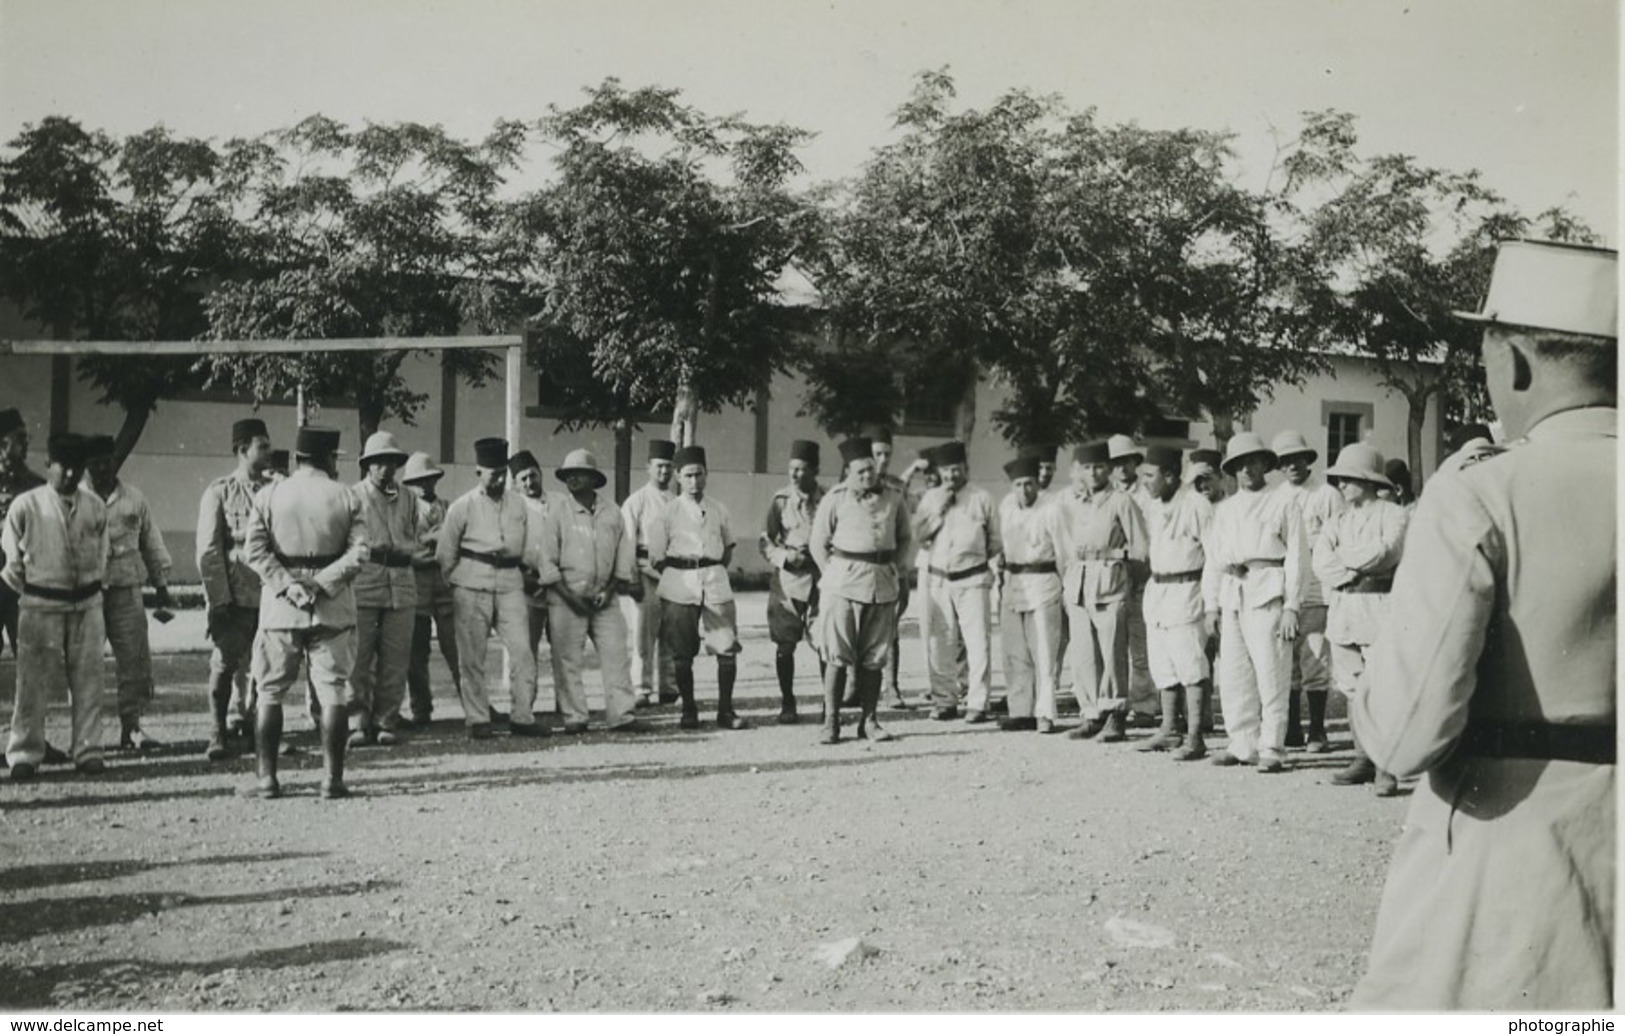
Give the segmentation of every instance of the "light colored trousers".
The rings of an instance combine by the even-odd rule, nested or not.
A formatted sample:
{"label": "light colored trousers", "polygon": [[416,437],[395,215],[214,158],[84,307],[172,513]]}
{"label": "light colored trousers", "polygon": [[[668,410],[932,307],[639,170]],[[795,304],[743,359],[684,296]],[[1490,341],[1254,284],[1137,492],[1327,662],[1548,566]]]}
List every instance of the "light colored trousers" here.
{"label": "light colored trousers", "polygon": [[946,579],[932,577],[927,591],[923,595],[924,620],[928,637],[927,662],[933,705],[937,707],[955,707],[959,702],[958,655],[963,646],[969,679],[965,703],[967,710],[984,712],[988,709],[991,689],[990,643],[991,639],[991,609],[989,588],[985,586],[960,587]]}
{"label": "light colored trousers", "polygon": [[466,725],[487,724],[491,722],[491,708],[486,679],[486,663],[491,633],[494,629],[507,651],[512,670],[510,722],[521,725],[533,723],[536,665],[529,641],[529,618],[526,597],[521,589],[496,592],[469,589],[454,586],[455,626],[461,673],[460,689]]}
{"label": "light colored trousers", "polygon": [[627,625],[617,603],[613,601],[603,608],[587,616],[579,615],[561,600],[551,599],[549,603],[549,637],[552,653],[559,677],[556,689],[564,720],[572,724],[588,723],[589,707],[582,671],[586,644],[590,638],[598,654],[604,694],[606,724],[612,728],[632,718],[635,705],[635,695],[632,687]]}
{"label": "light colored trousers", "polygon": [[142,587],[138,585],[104,587],[102,608],[106,636],[114,654],[117,676],[117,709],[121,718],[139,719],[153,696],[152,664],[146,611],[142,604]]}
{"label": "light colored trousers", "polygon": [[1332,668],[1332,647],[1326,636],[1328,607],[1309,605],[1300,608],[1299,627],[1291,669],[1291,689],[1313,692],[1327,692],[1333,687]]}
{"label": "light colored trousers", "polygon": [[358,607],[356,611],[354,665],[351,675],[348,709],[352,718],[351,727],[396,730],[401,724],[401,707],[405,699],[407,675],[411,660],[416,612],[415,607],[394,608]]}
{"label": "light colored trousers", "polygon": [[1082,717],[1092,719],[1127,708],[1130,671],[1126,598],[1103,606],[1067,604],[1070,663],[1073,677],[1073,689]]}
{"label": "light colored trousers", "polygon": [[349,682],[354,663],[354,629],[316,626],[302,629],[262,629],[255,640],[253,670],[259,706],[282,706],[299,676],[302,665],[308,665],[308,692],[313,692],[322,707],[346,706],[350,698]]}
{"label": "light colored trousers", "polygon": [[1229,754],[1244,762],[1284,759],[1293,643],[1278,636],[1283,612],[1280,600],[1261,608],[1223,609],[1221,617],[1221,643],[1218,661],[1220,690]]}
{"label": "light colored trousers", "polygon": [[644,591],[642,602],[631,601],[627,596],[625,604],[632,612],[635,632],[632,664],[637,673],[636,691],[644,694],[676,695],[675,660],[661,647],[660,630],[663,613],[663,603],[658,593],[659,580],[640,572]]}
{"label": "light colored trousers", "polygon": [[1144,582],[1135,581],[1127,608],[1128,653],[1129,659],[1128,699],[1130,708],[1143,714],[1156,714],[1160,712],[1160,696],[1154,684],[1149,667],[1148,638],[1143,606]]}
{"label": "light colored trousers", "polygon": [[1002,613],[1001,632],[1004,655],[1004,668],[1010,717],[1034,717],[1054,721],[1056,717],[1056,688],[1059,676],[1063,610],[1061,601],[1057,600],[1030,611],[1018,612],[1006,606]]}
{"label": "light colored trousers", "polygon": [[19,612],[15,699],[10,734],[6,749],[7,764],[27,763],[37,767],[44,761],[46,713],[50,700],[66,691],[72,707],[72,740],[70,752],[76,764],[100,757],[103,714],[103,671],[102,652],[105,630],[101,601],[93,598],[85,609],[69,611],[45,610],[30,605],[28,598],[23,599]]}

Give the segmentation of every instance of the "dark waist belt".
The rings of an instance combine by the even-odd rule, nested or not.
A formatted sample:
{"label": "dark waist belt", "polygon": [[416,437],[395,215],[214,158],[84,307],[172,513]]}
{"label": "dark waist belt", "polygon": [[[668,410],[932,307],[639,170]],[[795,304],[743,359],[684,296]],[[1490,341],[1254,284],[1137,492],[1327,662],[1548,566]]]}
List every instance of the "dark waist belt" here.
{"label": "dark waist belt", "polygon": [[1489,722],[1469,721],[1460,740],[1460,752],[1477,757],[1559,760],[1596,764],[1616,764],[1616,726],[1612,724],[1561,724],[1541,722]]}
{"label": "dark waist belt", "polygon": [[1052,574],[1057,573],[1057,565],[1053,560],[1033,563],[1007,563],[1004,570],[1010,574]]}
{"label": "dark waist belt", "polygon": [[701,557],[697,558],[691,557],[666,557],[663,563],[664,567],[685,570],[697,570],[713,566],[720,566],[722,562],[718,559]]}
{"label": "dark waist belt", "polygon": [[989,568],[988,562],[983,562],[951,573],[935,567],[930,567],[929,570],[932,575],[952,581],[957,581],[967,579],[988,572]]}
{"label": "dark waist belt", "polygon": [[646,559],[649,555],[648,549],[645,547],[636,547],[636,557],[640,559]]}
{"label": "dark waist belt", "polygon": [[1392,573],[1378,576],[1363,576],[1350,584],[1337,588],[1337,592],[1357,594],[1386,594],[1391,591],[1393,582]]}
{"label": "dark waist belt", "polygon": [[343,558],[343,553],[319,555],[286,555],[278,551],[274,555],[285,568],[317,569],[324,568]]}
{"label": "dark waist belt", "polygon": [[394,551],[379,551],[371,554],[369,558],[371,562],[389,568],[405,568],[411,566],[413,559],[409,553]]}
{"label": "dark waist belt", "polygon": [[460,557],[482,562],[498,569],[517,569],[520,565],[520,558],[494,553],[481,552],[465,548],[459,548],[458,553]]}
{"label": "dark waist belt", "polygon": [[24,581],[23,595],[60,602],[77,603],[92,598],[101,592],[103,587],[100,581],[69,589],[38,585]]}
{"label": "dark waist belt", "polygon": [[1187,571],[1166,573],[1152,572],[1151,581],[1161,584],[1200,582],[1204,572],[1200,569]]}
{"label": "dark waist belt", "polygon": [[1231,565],[1232,568],[1240,568],[1243,575],[1255,568],[1283,568],[1285,563],[1284,558],[1260,558],[1246,561],[1242,563]]}
{"label": "dark waist belt", "polygon": [[871,552],[857,552],[849,551],[836,547],[832,547],[831,551],[833,555],[844,559],[875,564],[889,564],[894,562],[896,554],[894,550],[883,550]]}

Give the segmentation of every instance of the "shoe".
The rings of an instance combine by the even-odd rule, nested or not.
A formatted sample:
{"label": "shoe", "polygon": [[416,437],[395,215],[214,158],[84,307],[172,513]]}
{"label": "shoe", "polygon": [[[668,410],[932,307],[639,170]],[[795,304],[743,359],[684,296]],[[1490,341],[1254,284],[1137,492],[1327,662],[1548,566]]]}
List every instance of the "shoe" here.
{"label": "shoe", "polygon": [[884,728],[877,719],[871,718],[866,728],[860,726],[859,737],[874,742],[894,742],[897,737]]}
{"label": "shoe", "polygon": [[991,720],[986,712],[972,709],[967,711],[965,715],[965,723],[972,725],[985,724]]}
{"label": "shoe", "polygon": [[429,728],[431,724],[431,717],[428,715],[414,715],[408,719],[404,719],[402,724],[407,728],[414,730],[423,730]]}
{"label": "shoe", "polygon": [[1309,754],[1320,754],[1327,753],[1331,750],[1328,740],[1323,736],[1310,735],[1305,742],[1305,752]]}
{"label": "shoe", "polygon": [[998,726],[1001,731],[1036,731],[1039,727],[1038,719],[1031,717],[1008,717],[998,721]]}
{"label": "shoe", "polygon": [[634,707],[639,708],[650,707],[654,701],[654,697],[652,693],[647,691],[642,691],[636,694],[634,701]]}
{"label": "shoe", "polygon": [[504,724],[509,722],[510,718],[509,714],[492,709],[490,713],[494,724]]}
{"label": "shoe", "polygon": [[1050,719],[1044,718],[1042,719],[1037,719],[1035,728],[1038,733],[1047,735],[1055,733],[1057,730],[1055,723]]}
{"label": "shoe", "polygon": [[1172,752],[1171,756],[1173,760],[1182,762],[1199,760],[1207,756],[1205,744],[1199,736],[1190,740]]}
{"label": "shoe", "polygon": [[208,761],[218,761],[230,758],[232,753],[227,737],[223,730],[216,730],[211,736],[205,752]]}
{"label": "shoe", "polygon": [[1330,781],[1334,785],[1344,786],[1353,785],[1359,785],[1373,782],[1378,775],[1374,764],[1368,757],[1358,756],[1345,767],[1332,775]]}
{"label": "shoe", "polygon": [[[551,735],[551,730],[539,722],[534,722],[526,724],[518,724],[510,723],[509,730],[509,736],[527,738],[544,738]],[[585,725],[573,730],[568,726],[564,727],[566,732],[586,732]]]}
{"label": "shoe", "polygon": [[931,719],[938,721],[949,721],[959,718],[959,712],[957,707],[939,707],[932,710]]}
{"label": "shoe", "polygon": [[673,692],[669,693],[665,692],[658,693],[657,702],[660,705],[667,705],[679,702],[681,698],[680,694]]}
{"label": "shoe", "polygon": [[1162,730],[1135,749],[1140,752],[1164,752],[1177,749],[1183,741],[1179,733],[1170,730]]}
{"label": "shoe", "polygon": [[681,713],[678,724],[679,729],[689,730],[700,729],[700,722],[697,710],[686,708]]}
{"label": "shoe", "polygon": [[301,756],[304,752],[302,749],[288,739],[283,739],[278,748],[278,755],[282,757],[290,757]]}
{"label": "shoe", "polygon": [[265,780],[259,780],[254,784],[244,787],[239,791],[239,795],[247,798],[260,799],[277,799],[283,797],[283,792],[277,779],[272,778]]}
{"label": "shoe", "polygon": [[1133,710],[1126,715],[1126,721],[1127,727],[1138,728],[1154,728],[1160,726],[1160,717],[1145,711]]}
{"label": "shoe", "polygon": [[838,724],[830,724],[826,723],[823,727],[819,742],[821,745],[834,745],[840,743],[840,733]]}
{"label": "shoe", "polygon": [[75,767],[77,772],[81,774],[91,775],[102,774],[106,769],[105,762],[100,758],[93,757],[77,763]]}
{"label": "shoe", "polygon": [[353,749],[378,743],[378,735],[376,730],[357,728],[350,732],[347,743],[348,748]]}
{"label": "shoe", "polygon": [[121,731],[120,744],[120,749],[139,751],[161,748],[163,744],[147,735],[138,724],[134,724]]}
{"label": "shoe", "polygon": [[1277,774],[1285,771],[1285,764],[1279,759],[1269,758],[1267,759],[1262,759],[1257,763],[1256,770],[1262,774]]}
{"label": "shoe", "polygon": [[490,740],[493,736],[493,729],[491,723],[476,723],[469,726],[469,735],[471,740]]}
{"label": "shoe", "polygon": [[1099,734],[1106,724],[1106,718],[1102,716],[1097,716],[1083,722],[1078,726],[1071,730],[1067,735],[1069,739],[1078,740],[1090,739]]}
{"label": "shoe", "polygon": [[1378,771],[1374,779],[1373,792],[1375,796],[1384,798],[1399,796],[1401,791],[1397,778],[1388,772]]}
{"label": "shoe", "polygon": [[793,725],[798,723],[799,719],[798,713],[794,710],[781,710],[776,719],[777,724],[784,725]]}
{"label": "shoe", "polygon": [[999,698],[991,701],[988,710],[990,714],[999,715],[1009,715],[1009,706],[1007,698]]}
{"label": "shoe", "polygon": [[45,749],[43,763],[51,765],[65,765],[70,763],[72,759],[66,752],[47,743]]}
{"label": "shoe", "polygon": [[1122,742],[1127,739],[1125,727],[1125,715],[1120,711],[1114,711],[1106,716],[1105,723],[1099,736],[1097,742],[1106,743]]}
{"label": "shoe", "polygon": [[588,723],[584,722],[565,722],[562,727],[563,733],[571,735],[579,735],[587,733],[589,729]]}
{"label": "shoe", "polygon": [[20,762],[11,766],[11,780],[18,782],[28,781],[36,776],[36,765],[26,762]]}
{"label": "shoe", "polygon": [[717,715],[716,723],[719,728],[731,730],[743,730],[751,728],[751,723],[736,714],[730,713],[725,715],[721,714]]}
{"label": "shoe", "polygon": [[376,743],[380,746],[390,747],[402,745],[405,741],[404,737],[394,730],[390,729],[379,729],[376,735]]}
{"label": "shoe", "polygon": [[351,792],[343,782],[328,780],[323,782],[320,793],[321,797],[325,799],[343,799],[351,796]]}
{"label": "shoe", "polygon": [[611,727],[607,731],[612,733],[631,734],[640,734],[652,731],[652,727],[640,719],[632,719]]}
{"label": "shoe", "polygon": [[1217,754],[1212,757],[1211,762],[1214,766],[1221,767],[1232,767],[1244,764],[1242,760],[1237,758],[1226,750]]}
{"label": "shoe", "polygon": [[1289,727],[1286,733],[1284,745],[1289,748],[1300,748],[1305,747],[1306,743],[1303,731],[1301,727]]}

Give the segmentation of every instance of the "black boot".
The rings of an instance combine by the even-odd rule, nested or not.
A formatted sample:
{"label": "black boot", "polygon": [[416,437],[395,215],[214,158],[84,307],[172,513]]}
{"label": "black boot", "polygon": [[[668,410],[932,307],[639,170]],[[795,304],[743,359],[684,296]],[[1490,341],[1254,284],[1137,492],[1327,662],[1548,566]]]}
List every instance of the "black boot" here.
{"label": "black boot", "polygon": [[1125,721],[1126,715],[1123,709],[1113,710],[1108,714],[1097,741],[1103,743],[1120,742],[1126,739]]}
{"label": "black boot", "polygon": [[1181,746],[1182,738],[1176,728],[1182,693],[1177,688],[1160,692],[1161,714],[1161,722],[1158,732],[1137,749],[1142,752],[1160,752],[1170,750]]}
{"label": "black boot", "polygon": [[824,682],[824,709],[820,744],[837,744],[840,739],[840,722],[839,711],[846,681],[846,668],[840,665],[832,665],[827,669]]}
{"label": "black boot", "polygon": [[679,729],[699,729],[699,720],[695,698],[693,665],[691,661],[678,663],[675,670],[675,678],[681,703],[681,709],[679,721]]}
{"label": "black boot", "polygon": [[232,705],[233,689],[231,676],[224,674],[211,675],[211,700],[214,722],[214,728],[206,749],[206,759],[213,761],[223,760],[232,756],[231,737],[227,728],[227,716]]}
{"label": "black boot", "polygon": [[258,707],[255,732],[256,748],[256,764],[258,777],[254,792],[257,797],[268,799],[278,798],[282,795],[277,774],[277,761],[283,725],[283,713],[280,705],[267,703]]}
{"label": "black boot", "polygon": [[346,709],[342,706],[325,706],[322,715],[322,737],[326,769],[326,776],[320,793],[324,798],[335,799],[350,796],[344,781],[345,756],[348,736],[348,723]]}
{"label": "black boot", "polygon": [[781,644],[776,654],[776,669],[781,695],[781,710],[777,720],[779,724],[795,724],[797,720],[797,706],[793,688],[795,669],[794,644]]}
{"label": "black boot", "polygon": [[1202,682],[1195,685],[1184,687],[1185,709],[1188,718],[1189,732],[1183,745],[1172,754],[1176,761],[1190,761],[1202,759],[1207,753],[1200,718],[1205,706],[1205,699],[1209,692],[1207,682]]}
{"label": "black boot", "polygon": [[863,712],[859,723],[857,735],[859,739],[868,739],[874,742],[890,742],[896,737],[880,725],[877,714],[884,676],[883,670],[859,667],[856,672],[855,679],[859,686],[859,696],[863,703]]}
{"label": "black boot", "polygon": [[1309,726],[1305,746],[1307,753],[1315,754],[1328,752],[1330,748],[1325,726],[1325,720],[1329,694],[1325,691],[1311,691],[1306,694],[1309,714]]}
{"label": "black boot", "polygon": [[720,729],[740,730],[750,728],[750,723],[736,714],[733,707],[733,697],[737,674],[737,659],[732,656],[723,656],[718,658],[719,699],[718,703],[717,724]]}
{"label": "black boot", "polygon": [[1302,726],[1301,709],[1302,692],[1298,690],[1292,690],[1289,695],[1289,707],[1285,737],[1285,746],[1291,748],[1299,748],[1305,745],[1304,733]]}

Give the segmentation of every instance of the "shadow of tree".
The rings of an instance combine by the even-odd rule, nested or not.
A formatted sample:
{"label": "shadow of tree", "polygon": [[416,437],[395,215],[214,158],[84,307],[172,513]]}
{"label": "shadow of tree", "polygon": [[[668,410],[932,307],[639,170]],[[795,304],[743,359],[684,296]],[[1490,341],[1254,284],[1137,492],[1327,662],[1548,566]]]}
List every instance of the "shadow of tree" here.
{"label": "shadow of tree", "polygon": [[59,1004],[52,995],[60,985],[85,985],[93,994],[84,994],[85,988],[75,986],[74,1002],[94,999],[94,987],[108,983],[110,973],[122,981],[140,983],[190,973],[204,976],[229,970],[276,970],[365,959],[408,949],[407,943],[369,938],[356,938],[315,942],[283,948],[257,950],[240,955],[199,962],[189,961],[160,962],[144,959],[105,959],[65,964],[24,967],[0,963],[0,1008],[37,1009]]}
{"label": "shadow of tree", "polygon": [[245,865],[288,860],[321,857],[327,852],[270,852],[253,854],[221,855],[171,861],[155,861],[136,859],[96,861],[15,867],[0,871],[0,892],[14,892],[61,884],[108,880],[156,869],[200,865]]}

